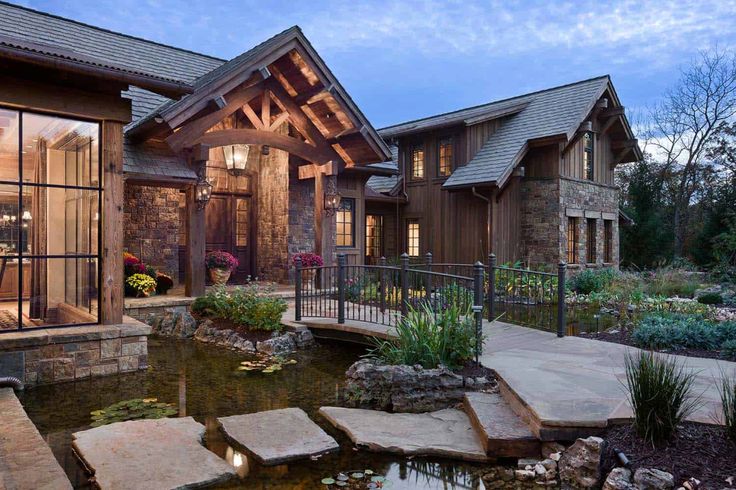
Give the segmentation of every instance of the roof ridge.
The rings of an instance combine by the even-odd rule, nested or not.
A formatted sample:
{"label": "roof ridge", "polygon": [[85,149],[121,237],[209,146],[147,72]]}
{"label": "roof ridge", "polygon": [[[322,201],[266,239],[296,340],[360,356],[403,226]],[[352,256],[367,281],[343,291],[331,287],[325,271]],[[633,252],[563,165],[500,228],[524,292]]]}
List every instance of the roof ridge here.
{"label": "roof ridge", "polygon": [[446,112],[398,123],[378,129],[378,132],[404,125],[423,121],[466,111],[480,108],[486,106],[497,104],[535,95],[550,91],[564,88],[601,79],[610,79],[610,75],[606,74],[585,79],[539,90],[518,95],[502,99],[495,100],[481,104],[458,109]]}
{"label": "roof ridge", "polygon": [[133,35],[120,32],[94,25],[85,23],[80,21],[55,14],[20,5],[14,4],[4,0],[0,0],[0,5],[5,5],[10,7],[61,20],[99,31],[124,37],[167,48],[176,50],[182,52],[204,57],[217,61],[226,62],[227,60],[214,56],[175,46]]}

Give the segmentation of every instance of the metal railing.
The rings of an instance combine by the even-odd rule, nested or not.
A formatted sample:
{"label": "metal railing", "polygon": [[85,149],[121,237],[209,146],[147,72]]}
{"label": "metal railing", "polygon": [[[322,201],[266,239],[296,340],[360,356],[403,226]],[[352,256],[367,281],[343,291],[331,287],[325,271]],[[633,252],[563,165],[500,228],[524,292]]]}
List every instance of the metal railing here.
{"label": "metal railing", "polygon": [[295,320],[300,321],[304,318],[334,318],[340,325],[347,320],[379,324],[395,327],[410,308],[428,307],[435,313],[455,304],[462,311],[470,311],[474,316],[477,338],[481,337],[484,296],[485,264],[478,262],[472,266],[472,274],[465,276],[411,267],[409,254],[402,254],[399,266],[387,266],[385,258],[381,258],[378,265],[347,265],[345,255],[339,255],[337,266],[303,267],[299,256],[295,260]]}

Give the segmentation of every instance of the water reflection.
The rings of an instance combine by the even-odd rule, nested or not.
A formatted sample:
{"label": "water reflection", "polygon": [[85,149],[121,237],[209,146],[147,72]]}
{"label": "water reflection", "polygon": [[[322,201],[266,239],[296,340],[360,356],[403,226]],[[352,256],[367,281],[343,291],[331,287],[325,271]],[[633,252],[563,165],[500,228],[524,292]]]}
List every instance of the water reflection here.
{"label": "water reflection", "polygon": [[[504,304],[499,303],[496,308],[496,316],[502,315],[500,320],[550,331],[556,331],[557,325],[557,305],[532,305],[508,303]],[[618,325],[618,317],[614,315],[601,313],[600,307],[592,305],[568,305],[566,312],[566,335],[577,335],[603,332]]]}
{"label": "water reflection", "polygon": [[[345,369],[365,351],[358,347],[344,344],[324,344],[317,348],[294,356],[298,363],[271,375],[249,373],[236,371],[244,355],[195,342],[169,339],[151,339],[149,343],[149,371],[34,388],[20,395],[22,403],[76,488],[90,488],[85,472],[71,449],[72,433],[89,428],[90,412],[123,400],[138,398],[156,398],[160,401],[178,405],[180,416],[192,416],[206,427],[205,445],[236,468],[241,479],[224,488],[270,489],[319,488],[321,479],[341,471],[370,469],[392,481],[392,489],[431,488],[484,488],[476,476],[477,466],[444,460],[406,459],[389,455],[357,451],[343,433],[326,424],[317,413],[319,406],[340,404]],[[341,444],[341,451],[315,459],[271,467],[262,466],[243,450],[230,446],[219,428],[215,418],[292,406],[301,408]]]}

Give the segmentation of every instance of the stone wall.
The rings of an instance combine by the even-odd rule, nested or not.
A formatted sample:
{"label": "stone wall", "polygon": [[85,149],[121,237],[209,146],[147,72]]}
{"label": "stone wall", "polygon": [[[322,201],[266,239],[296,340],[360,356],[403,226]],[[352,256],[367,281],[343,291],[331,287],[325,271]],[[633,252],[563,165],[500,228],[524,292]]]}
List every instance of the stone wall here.
{"label": "stone wall", "polygon": [[[315,242],[314,227],[314,179],[298,180],[298,163],[291,166],[289,178],[289,209],[288,224],[289,228],[288,245],[288,251],[290,257],[297,253],[314,251]],[[290,271],[289,279],[293,281],[293,271]]]}
{"label": "stone wall", "polygon": [[560,259],[558,244],[561,229],[559,216],[560,202],[560,179],[523,179],[521,186],[521,257],[528,265],[533,266],[556,264]]}
{"label": "stone wall", "polygon": [[124,248],[140,258],[144,262],[169,275],[176,281],[179,275],[178,243],[180,226],[179,219],[179,191],[175,189],[126,184],[124,195]]}
{"label": "stone wall", "polygon": [[[577,254],[580,268],[592,266],[599,267],[604,265],[604,251],[605,247],[604,230],[604,216],[612,218],[613,245],[611,266],[618,267],[619,261],[619,222],[618,218],[619,202],[619,191],[617,187],[569,178],[560,178],[560,208],[559,212],[560,222],[560,256],[566,260],[567,254],[567,237],[568,215],[582,210],[582,216],[578,217],[577,222],[578,231]],[[587,224],[587,218],[596,218],[596,262],[591,264],[586,264]]]}
{"label": "stone wall", "polygon": [[9,333],[0,336],[0,376],[11,376],[19,378],[28,386],[61,382],[146,369],[148,365],[147,348],[147,337],[152,329],[147,325],[133,320],[129,323],[112,326],[100,325]]}

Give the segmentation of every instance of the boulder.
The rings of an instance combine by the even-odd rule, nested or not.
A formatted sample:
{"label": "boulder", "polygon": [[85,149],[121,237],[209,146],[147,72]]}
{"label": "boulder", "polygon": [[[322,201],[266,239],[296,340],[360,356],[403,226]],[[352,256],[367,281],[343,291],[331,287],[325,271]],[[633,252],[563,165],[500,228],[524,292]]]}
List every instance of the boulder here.
{"label": "boulder", "polygon": [[565,451],[565,447],[561,444],[557,442],[543,442],[541,448],[541,453],[544,458],[549,458],[553,454],[557,453],[561,453]]}
{"label": "boulder", "polygon": [[287,333],[293,338],[297,348],[302,349],[312,347],[316,344],[312,333],[307,329]]}
{"label": "boulder", "polygon": [[559,475],[563,486],[570,486],[574,488],[594,488],[599,485],[601,478],[601,459],[603,451],[604,440],[598,437],[589,437],[585,439],[579,439],[562,454],[559,463]]}
{"label": "boulder", "polygon": [[239,335],[236,331],[228,329],[221,329],[215,328],[210,320],[207,319],[201,322],[194,335],[194,339],[204,343],[208,343],[235,350],[250,353],[254,353],[256,350],[253,343]]}
{"label": "boulder", "polygon": [[634,478],[634,482],[639,490],[664,490],[674,488],[674,478],[672,474],[658,469],[649,469],[639,468],[635,473]]}
{"label": "boulder", "polygon": [[184,339],[193,337],[197,329],[197,322],[191,314],[186,309],[182,310],[173,308],[167,308],[163,315],[151,315],[147,322],[152,328],[152,333],[156,335],[169,336]]}
{"label": "boulder", "polygon": [[297,346],[293,335],[288,333],[282,335],[276,336],[264,341],[257,342],[256,347],[256,351],[272,355],[286,355],[296,350]]}
{"label": "boulder", "polygon": [[615,468],[610,472],[603,485],[603,490],[636,490],[637,487],[632,483],[632,474],[630,470],[626,468],[619,468]]}

